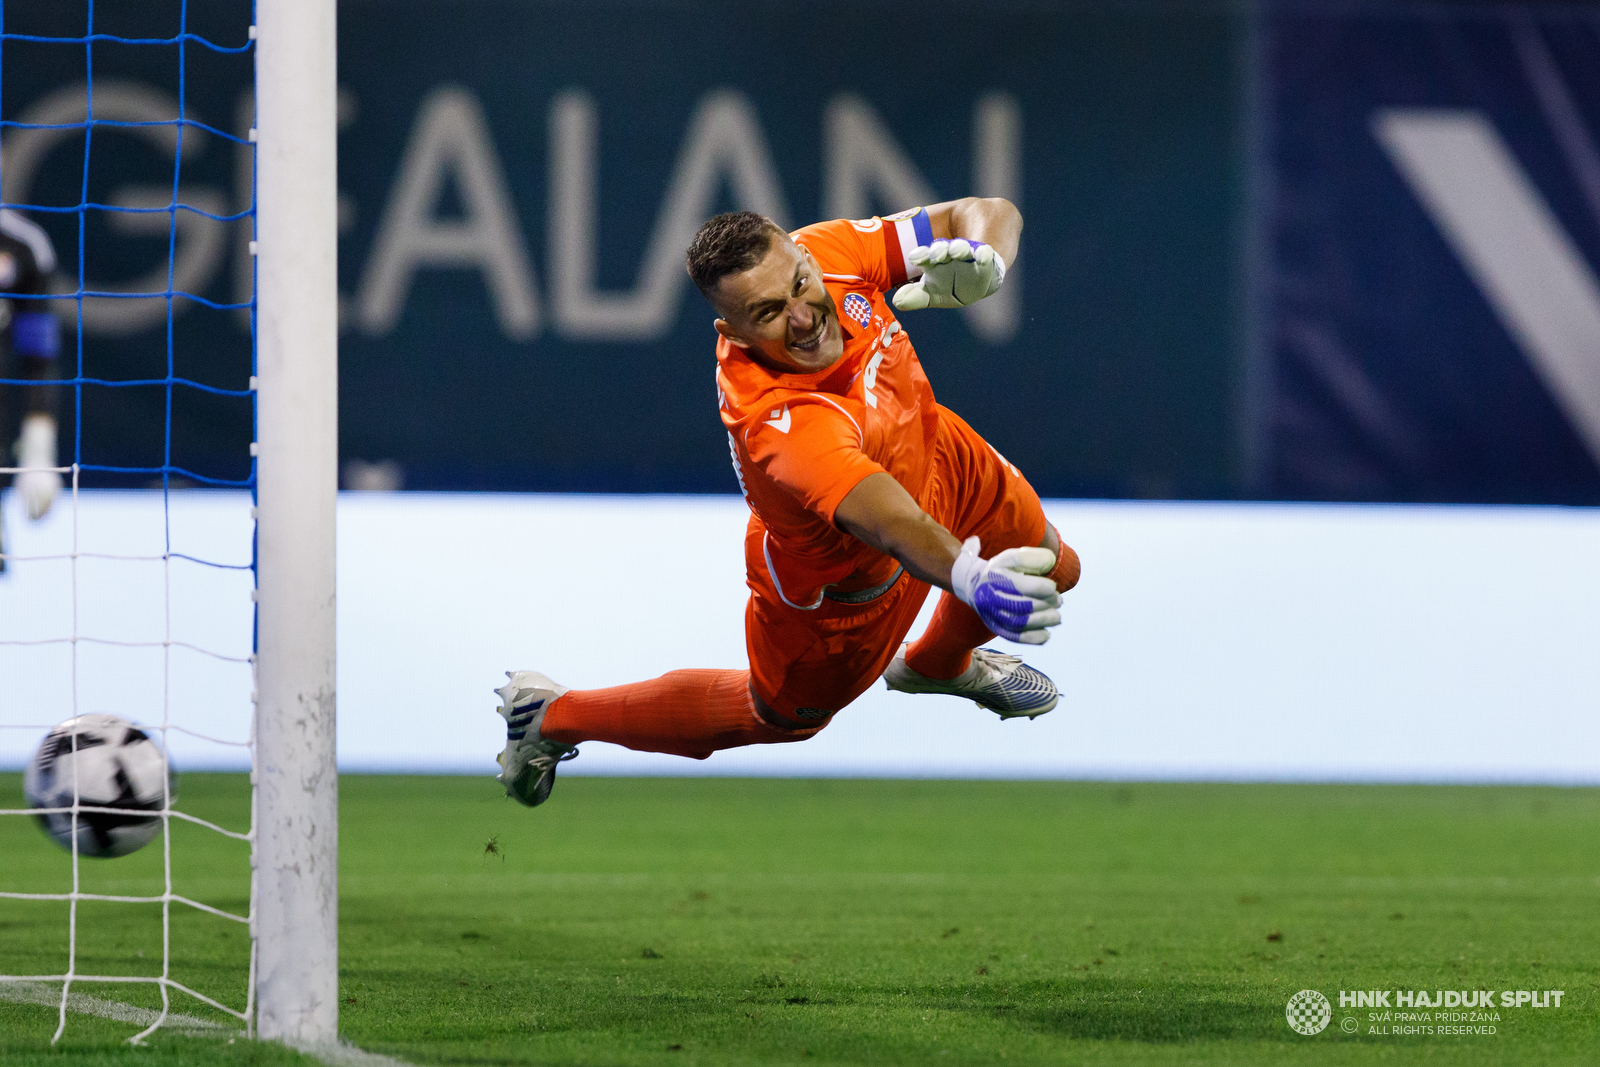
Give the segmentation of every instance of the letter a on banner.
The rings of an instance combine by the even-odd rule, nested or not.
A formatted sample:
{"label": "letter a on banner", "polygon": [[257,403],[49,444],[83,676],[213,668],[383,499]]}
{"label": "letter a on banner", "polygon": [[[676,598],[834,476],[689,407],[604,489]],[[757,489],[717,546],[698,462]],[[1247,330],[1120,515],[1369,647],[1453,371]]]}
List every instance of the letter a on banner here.
{"label": "letter a on banner", "polygon": [[[538,300],[532,272],[503,171],[478,101],[466,88],[444,86],[428,94],[420,109],[381,220],[373,252],[365,269],[358,298],[359,323],[367,333],[385,334],[396,326],[418,268],[474,268],[483,274],[500,329],[509,337],[524,341],[537,335],[540,323]],[[453,177],[466,211],[463,219],[442,219],[433,215],[447,177]]]}
{"label": "letter a on banner", "polygon": [[580,91],[563,93],[552,102],[550,117],[550,270],[555,320],[561,333],[569,338],[596,340],[647,340],[662,337],[671,329],[686,278],[682,254],[709,213],[725,177],[738,207],[764,214],[788,228],[789,213],[755,109],[743,94],[724,88],[707,93],[695,109],[657,218],[636,286],[631,292],[601,292],[596,289],[598,266],[598,109],[591,95]]}
{"label": "letter a on banner", "polygon": [[[824,119],[825,157],[823,211],[826,218],[864,218],[871,214],[875,200],[891,211],[937,203],[941,199],[892,134],[871,104],[855,94],[838,94],[828,105]],[[976,102],[973,114],[973,195],[1005,198],[1021,208],[1022,126],[1020,107],[1012,94],[997,92],[984,95]],[[1021,278],[1013,263],[1008,263],[1007,281],[997,293],[963,311],[973,333],[993,345],[1012,341],[1021,323]]]}

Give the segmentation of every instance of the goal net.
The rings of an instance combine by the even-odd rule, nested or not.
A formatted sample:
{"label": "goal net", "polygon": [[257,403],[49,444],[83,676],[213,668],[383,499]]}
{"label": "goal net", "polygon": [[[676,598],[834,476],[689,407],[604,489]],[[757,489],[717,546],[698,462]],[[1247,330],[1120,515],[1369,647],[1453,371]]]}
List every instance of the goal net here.
{"label": "goal net", "polygon": [[0,913],[11,930],[0,946],[0,1002],[49,1004],[56,1009],[55,1043],[79,1013],[130,1023],[135,1044],[162,1028],[239,1031],[309,1046],[333,1041],[335,1026],[332,578],[336,298],[333,276],[333,4],[328,0],[0,2],[0,348],[0,482],[15,481],[0,502],[0,766],[19,768],[56,724],[83,714],[111,714],[140,724],[174,769],[249,769],[249,775],[180,775],[159,792],[160,834],[140,851],[113,860],[85,855],[78,831],[124,815],[73,795],[58,812],[72,829],[65,850],[35,829],[19,788],[0,798]]}

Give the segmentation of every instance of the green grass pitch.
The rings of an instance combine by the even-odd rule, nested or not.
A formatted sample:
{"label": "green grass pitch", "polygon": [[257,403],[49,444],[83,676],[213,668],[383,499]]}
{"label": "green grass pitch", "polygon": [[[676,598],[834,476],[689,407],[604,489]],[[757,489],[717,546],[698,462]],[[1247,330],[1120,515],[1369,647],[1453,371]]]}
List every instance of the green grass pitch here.
{"label": "green grass pitch", "polygon": [[[357,1046],[417,1064],[1446,1064],[1595,1063],[1600,931],[1600,789],[907,781],[561,778],[549,804],[532,812],[505,800],[488,778],[344,776],[341,786],[341,1032]],[[297,1063],[288,1050],[220,1037],[160,1036],[146,1049],[121,1046],[132,1025],[72,1014],[62,1046],[49,1050],[54,1009],[0,1000],[0,1061],[10,1065]],[[1339,1009],[1339,989],[1479,989],[1565,990],[1561,1008],[1500,1008],[1493,1036],[1369,1034],[1368,1010]],[[158,972],[161,934],[157,907],[83,904],[79,968],[129,974]],[[241,927],[209,916],[175,915],[174,976],[233,1003],[243,999],[247,940]],[[178,825],[172,854],[178,891],[233,910],[245,906],[244,846]],[[65,965],[65,905],[0,901],[0,972],[50,972]],[[52,891],[66,884],[67,858],[25,817],[0,818],[0,879],[8,890]],[[247,791],[242,776],[187,774],[179,806],[234,827],[246,823]],[[159,888],[160,842],[130,858],[84,863],[85,891],[146,892]],[[1287,1027],[1285,1003],[1305,987],[1334,1000],[1333,1025],[1309,1038]],[[84,993],[137,1005],[157,1003],[147,986],[83,987]],[[0,775],[0,797],[20,799],[18,775]],[[216,1014],[178,997],[176,1010],[205,1019]]]}

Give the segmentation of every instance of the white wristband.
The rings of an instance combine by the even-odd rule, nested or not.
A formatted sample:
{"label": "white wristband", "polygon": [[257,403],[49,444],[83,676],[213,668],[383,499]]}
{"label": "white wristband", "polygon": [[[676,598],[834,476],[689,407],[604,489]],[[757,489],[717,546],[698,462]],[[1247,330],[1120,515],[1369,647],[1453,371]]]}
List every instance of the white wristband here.
{"label": "white wristband", "polygon": [[972,608],[976,588],[986,570],[985,562],[978,557],[980,546],[978,537],[972,537],[963,543],[962,550],[952,565],[951,576],[951,591],[963,603]]}

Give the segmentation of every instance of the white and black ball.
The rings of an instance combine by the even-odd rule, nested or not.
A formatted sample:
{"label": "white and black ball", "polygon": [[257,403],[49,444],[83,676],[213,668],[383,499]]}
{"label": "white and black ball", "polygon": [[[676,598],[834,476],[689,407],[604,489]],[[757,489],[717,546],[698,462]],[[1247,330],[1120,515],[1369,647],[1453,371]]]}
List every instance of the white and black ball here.
{"label": "white and black ball", "polygon": [[[80,807],[113,808],[117,811],[79,811],[76,816],[77,847],[80,855],[105,858],[123,856],[138,850],[159,834],[166,791],[176,800],[176,789],[159,744],[134,724],[112,715],[83,714],[60,724],[45,737],[24,775],[24,794],[30,808],[71,808],[76,793]],[[57,810],[36,815],[46,832],[66,849],[73,848],[74,814]]]}

